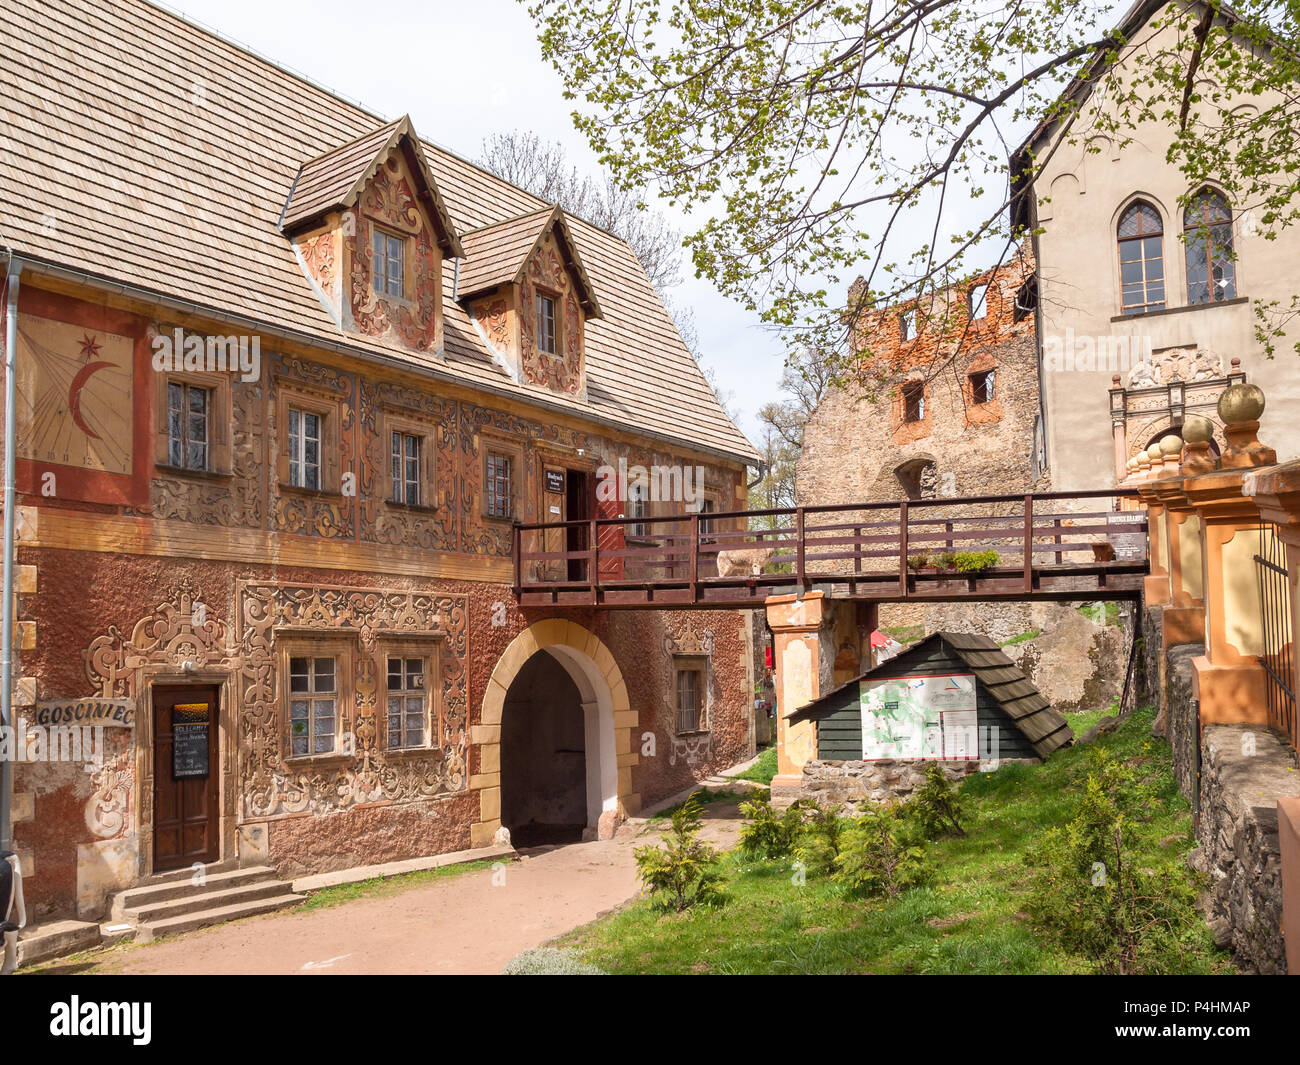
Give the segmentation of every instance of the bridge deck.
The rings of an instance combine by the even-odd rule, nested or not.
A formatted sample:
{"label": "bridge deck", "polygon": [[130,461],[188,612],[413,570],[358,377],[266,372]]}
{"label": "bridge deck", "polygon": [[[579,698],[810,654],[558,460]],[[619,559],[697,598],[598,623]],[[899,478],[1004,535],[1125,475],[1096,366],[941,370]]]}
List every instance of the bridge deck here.
{"label": "bridge deck", "polygon": [[515,594],[522,606],[595,606],[607,609],[738,608],[761,606],[766,597],[820,588],[839,597],[884,602],[995,600],[1085,601],[1137,598],[1148,570],[1146,513],[1136,506],[1134,490],[1116,490],[935,499],[705,514],[697,513],[516,525],[514,537]]}

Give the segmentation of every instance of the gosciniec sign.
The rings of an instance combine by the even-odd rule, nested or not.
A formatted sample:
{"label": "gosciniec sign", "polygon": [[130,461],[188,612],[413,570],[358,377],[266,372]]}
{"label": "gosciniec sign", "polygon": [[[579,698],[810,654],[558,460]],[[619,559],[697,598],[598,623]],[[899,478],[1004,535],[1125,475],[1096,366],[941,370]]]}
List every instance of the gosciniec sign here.
{"label": "gosciniec sign", "polygon": [[61,699],[42,701],[37,704],[36,723],[41,726],[86,726],[133,728],[135,716],[135,700],[130,698],[114,698],[89,697],[76,699]]}

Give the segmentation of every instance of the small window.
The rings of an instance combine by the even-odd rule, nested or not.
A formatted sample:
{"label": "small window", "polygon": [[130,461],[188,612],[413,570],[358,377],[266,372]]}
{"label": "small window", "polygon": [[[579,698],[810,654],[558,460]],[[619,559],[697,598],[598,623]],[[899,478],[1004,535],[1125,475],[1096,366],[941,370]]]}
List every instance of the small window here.
{"label": "small window", "polygon": [[678,668],[676,681],[677,703],[677,733],[685,733],[701,731],[704,727],[701,700],[703,689],[703,670],[698,667]]}
{"label": "small window", "polygon": [[421,449],[423,441],[420,437],[412,434],[394,431],[392,435],[393,502],[419,506],[421,502]]}
{"label": "small window", "polygon": [[1232,214],[1226,200],[1214,190],[1205,190],[1196,196],[1185,212],[1184,218],[1186,259],[1189,305],[1196,305],[1233,299],[1235,295],[1235,266],[1233,255]]}
{"label": "small window", "polygon": [[1118,229],[1118,243],[1121,277],[1122,313],[1136,314],[1165,308],[1165,281],[1163,271],[1163,228],[1160,214],[1151,204],[1139,201],[1128,208],[1121,217]]}
{"label": "small window", "polygon": [[700,511],[701,515],[699,522],[699,531],[701,536],[710,536],[714,533],[713,520],[705,516],[713,513],[715,509],[713,501],[706,498],[701,501]]}
{"label": "small window", "polygon": [[337,696],[335,659],[331,657],[292,657],[290,661],[290,728],[292,757],[334,753],[337,746]]}
{"label": "small window", "polygon": [[495,452],[489,452],[486,461],[486,511],[489,518],[510,519],[513,513],[512,498],[512,483],[513,479],[512,460],[510,456]]}
{"label": "small window", "polygon": [[633,484],[628,489],[628,495],[627,518],[635,523],[628,527],[627,534],[636,537],[645,537],[647,533],[647,526],[639,521],[647,516],[647,507],[644,487],[639,484]]}
{"label": "small window", "polygon": [[375,227],[374,234],[374,261],[373,278],[374,288],[377,293],[398,298],[404,298],[405,259],[405,238],[387,232]]}
{"label": "small window", "polygon": [[209,469],[209,415],[211,408],[211,394],[209,389],[188,384],[168,382],[168,460],[171,466],[182,469],[205,471]]}
{"label": "small window", "polygon": [[423,658],[389,657],[387,661],[387,745],[389,749],[419,748],[427,745],[427,691],[425,679],[425,662]]}
{"label": "small window", "polygon": [[977,320],[985,318],[987,314],[987,297],[988,285],[981,283],[971,287],[968,293],[968,312],[971,320]]}
{"label": "small window", "polygon": [[1013,317],[1014,324],[1024,320],[1036,310],[1038,299],[1037,280],[1031,277],[1020,288],[1016,293]]}
{"label": "small window", "polygon": [[541,352],[553,355],[557,353],[555,299],[551,297],[538,294],[536,298],[537,308],[537,325],[538,347]]}
{"label": "small window", "polygon": [[993,401],[996,395],[996,371],[991,369],[986,371],[976,373],[969,375],[971,386],[972,401],[976,404],[986,404]]}
{"label": "small window", "polygon": [[905,422],[919,422],[925,418],[925,390],[923,382],[916,382],[903,386],[903,417]]}
{"label": "small window", "polygon": [[900,342],[906,342],[914,339],[916,332],[916,313],[915,309],[910,309],[901,313],[899,317]]}
{"label": "small window", "polygon": [[316,413],[289,407],[289,428],[288,432],[289,450],[289,482],[292,486],[316,490],[321,489],[321,416]]}

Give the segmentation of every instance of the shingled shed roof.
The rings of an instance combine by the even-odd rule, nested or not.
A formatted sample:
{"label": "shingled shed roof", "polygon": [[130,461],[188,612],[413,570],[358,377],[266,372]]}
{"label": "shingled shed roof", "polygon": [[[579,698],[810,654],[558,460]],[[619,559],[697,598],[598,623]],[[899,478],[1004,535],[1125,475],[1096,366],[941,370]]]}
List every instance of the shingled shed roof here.
{"label": "shingled shed roof", "polygon": [[[0,65],[7,73],[0,96],[0,238],[31,269],[259,332],[406,368],[431,380],[461,385],[561,414],[751,464],[761,461],[755,448],[725,413],[630,246],[602,229],[573,217],[566,223],[599,296],[603,317],[586,325],[586,395],[570,396],[517,383],[493,355],[453,293],[457,259],[444,260],[444,350],[440,353],[412,351],[341,329],[315,294],[281,225],[294,181],[311,162],[323,201],[344,184],[343,150],[399,126],[144,0],[12,0],[0,6]],[[465,233],[551,208],[549,204],[426,140],[421,149],[430,177],[444,203],[453,233]],[[326,178],[328,157],[340,164],[336,182]],[[177,71],[202,71],[201,81],[176,77]]]}
{"label": "shingled shed roof", "polygon": [[536,211],[467,233],[464,238],[466,259],[457,282],[457,298],[465,299],[500,285],[521,282],[528,262],[549,231],[556,231],[566,266],[576,278],[586,318],[590,320],[603,316],[561,208],[556,206],[546,210]]}
{"label": "shingled shed roof", "polygon": [[458,239],[446,207],[431,175],[420,143],[412,128],[408,115],[382,126],[371,133],[333,149],[305,163],[294,179],[281,219],[281,229],[292,232],[336,209],[350,207],[393,149],[404,144],[410,152],[410,160],[421,185],[420,196],[437,222],[445,252],[462,257],[465,253]]}
{"label": "shingled shed roof", "polygon": [[[913,652],[935,641],[942,641],[950,653],[965,664],[976,677],[976,683],[994,698],[1039,757],[1043,758],[1073,739],[1073,733],[1063,716],[1051,706],[1034,685],[992,639],[978,634],[948,631],[939,631],[910,646],[904,654]],[[896,676],[901,655],[881,664],[794,711],[788,718],[790,722],[817,717],[822,706],[833,702],[832,695],[873,676]]]}

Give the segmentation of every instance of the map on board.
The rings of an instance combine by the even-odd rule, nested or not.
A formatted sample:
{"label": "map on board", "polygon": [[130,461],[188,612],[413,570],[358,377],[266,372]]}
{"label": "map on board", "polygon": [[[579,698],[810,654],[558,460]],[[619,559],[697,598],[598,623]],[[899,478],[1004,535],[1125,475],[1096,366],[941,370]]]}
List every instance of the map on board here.
{"label": "map on board", "polygon": [[978,757],[978,737],[975,678],[973,674],[870,679],[860,681],[860,707],[862,726],[863,760],[904,759],[973,759]]}

